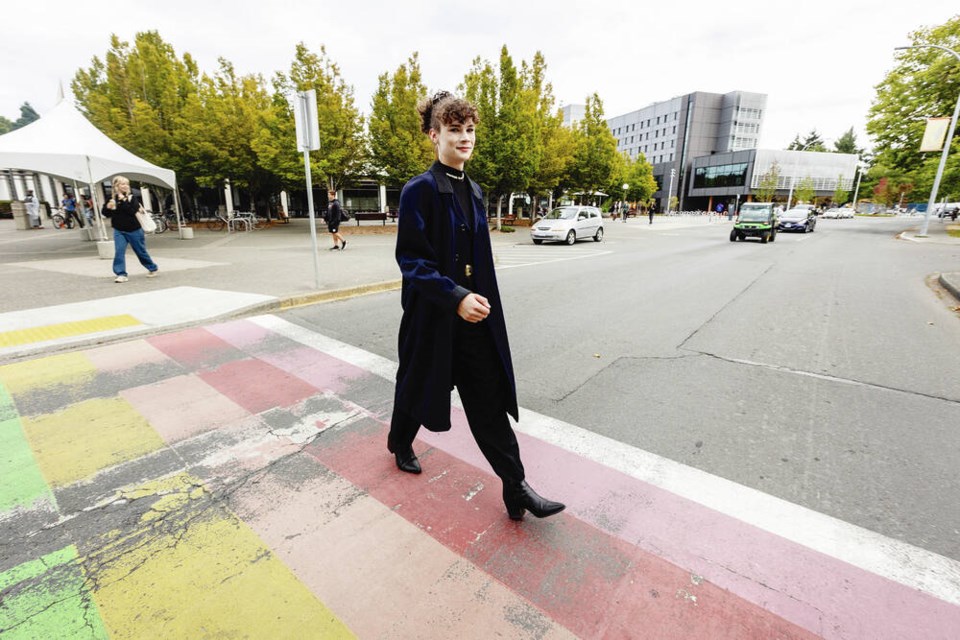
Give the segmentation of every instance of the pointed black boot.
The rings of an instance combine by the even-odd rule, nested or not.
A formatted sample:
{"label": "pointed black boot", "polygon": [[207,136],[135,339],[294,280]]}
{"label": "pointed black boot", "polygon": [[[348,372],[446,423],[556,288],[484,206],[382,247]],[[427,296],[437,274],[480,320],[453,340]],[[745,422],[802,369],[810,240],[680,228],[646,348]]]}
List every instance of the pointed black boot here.
{"label": "pointed black boot", "polygon": [[397,467],[402,471],[413,474],[420,474],[422,469],[418,459],[411,448],[403,452],[394,452]]}
{"label": "pointed black boot", "polygon": [[503,499],[511,520],[522,520],[525,511],[529,511],[534,517],[542,518],[550,516],[565,510],[565,504],[548,500],[537,494],[524,480],[518,484],[510,485],[504,485]]}

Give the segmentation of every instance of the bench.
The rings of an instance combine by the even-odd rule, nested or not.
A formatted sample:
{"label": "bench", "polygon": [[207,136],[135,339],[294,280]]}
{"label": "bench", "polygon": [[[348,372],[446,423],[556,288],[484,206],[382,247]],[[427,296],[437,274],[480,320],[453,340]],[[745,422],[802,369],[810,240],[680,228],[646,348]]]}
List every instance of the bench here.
{"label": "bench", "polygon": [[[502,225],[513,225],[517,219],[517,215],[503,215],[499,218]],[[496,215],[488,215],[488,222],[495,227],[497,223],[497,219]]]}
{"label": "bench", "polygon": [[387,213],[383,212],[357,212],[350,215],[356,220],[358,227],[360,224],[361,220],[376,220],[381,221],[385,227],[387,217]]}

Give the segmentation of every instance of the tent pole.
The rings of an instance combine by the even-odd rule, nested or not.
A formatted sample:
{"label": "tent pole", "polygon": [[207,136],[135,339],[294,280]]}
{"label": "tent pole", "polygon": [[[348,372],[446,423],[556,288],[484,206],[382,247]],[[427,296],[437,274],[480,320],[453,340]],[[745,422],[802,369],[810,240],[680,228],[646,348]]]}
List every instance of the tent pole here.
{"label": "tent pole", "polygon": [[182,215],[178,183],[176,177],[174,177],[174,202],[178,225],[178,232],[181,239],[183,239],[183,234],[182,230],[184,225]]}
{"label": "tent pole", "polygon": [[95,185],[90,164],[90,160],[89,156],[85,156],[87,166],[89,183],[91,193],[91,197],[94,203],[94,210],[97,222],[97,226],[100,237],[99,241],[106,241],[107,239],[104,221],[101,212],[101,208],[98,195],[98,189],[95,189]]}

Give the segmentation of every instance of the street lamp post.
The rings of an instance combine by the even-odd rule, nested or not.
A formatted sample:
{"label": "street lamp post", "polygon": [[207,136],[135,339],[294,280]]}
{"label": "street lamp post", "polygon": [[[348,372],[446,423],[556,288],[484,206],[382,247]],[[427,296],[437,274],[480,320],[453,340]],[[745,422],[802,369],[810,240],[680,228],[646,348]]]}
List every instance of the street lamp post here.
{"label": "street lamp post", "polygon": [[[918,237],[925,237],[928,231],[930,216],[936,202],[937,194],[944,170],[958,118],[960,114],[960,95],[958,95],[957,103],[950,123],[948,132],[931,192],[929,197],[928,204],[922,227]],[[939,45],[912,45],[914,46],[896,47],[895,50],[902,50],[920,48],[935,48],[950,53],[960,61],[960,54],[953,50]]]}
{"label": "street lamp post", "polygon": [[670,212],[672,193],[674,183],[674,179],[676,174],[676,169],[672,168],[671,170],[669,188],[667,194],[667,200],[666,213],[669,214]]}
{"label": "street lamp post", "polygon": [[[795,184],[795,175],[798,166],[794,165],[794,170],[791,175],[791,179],[787,203],[785,209],[786,210],[790,210],[790,202],[791,202]],[[796,151],[803,151],[813,143],[811,142],[803,146]]]}
{"label": "street lamp post", "polygon": [[865,168],[864,164],[858,162],[857,169],[857,178],[853,200],[853,209],[854,213],[857,213],[857,203],[859,188],[863,171]]}
{"label": "street lamp post", "polygon": [[[625,182],[622,186],[623,192],[624,194],[623,203],[621,206],[621,210],[625,207],[627,208],[627,212],[629,212],[629,206],[627,203],[627,192],[629,188],[629,184]],[[627,214],[621,211],[623,222],[626,222],[627,218]]]}

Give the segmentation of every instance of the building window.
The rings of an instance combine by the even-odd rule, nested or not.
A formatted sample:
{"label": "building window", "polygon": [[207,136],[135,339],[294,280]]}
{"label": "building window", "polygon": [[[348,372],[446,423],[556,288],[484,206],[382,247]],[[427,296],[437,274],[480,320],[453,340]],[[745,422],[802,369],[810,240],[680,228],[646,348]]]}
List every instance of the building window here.
{"label": "building window", "polygon": [[748,163],[733,164],[703,167],[696,167],[695,172],[693,188],[711,188],[744,186],[746,183],[746,178]]}
{"label": "building window", "polygon": [[659,125],[660,123],[660,116],[657,116],[656,120],[656,124]]}

